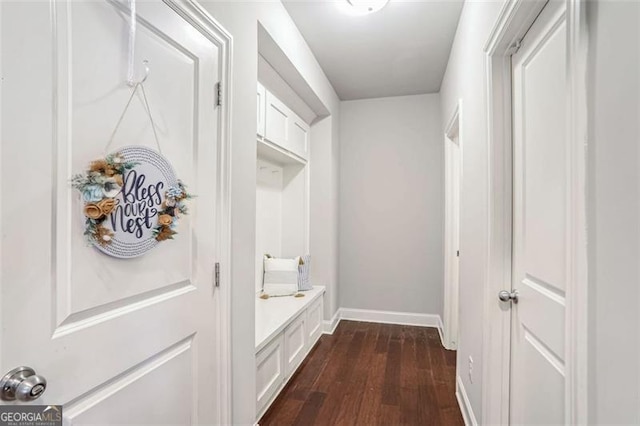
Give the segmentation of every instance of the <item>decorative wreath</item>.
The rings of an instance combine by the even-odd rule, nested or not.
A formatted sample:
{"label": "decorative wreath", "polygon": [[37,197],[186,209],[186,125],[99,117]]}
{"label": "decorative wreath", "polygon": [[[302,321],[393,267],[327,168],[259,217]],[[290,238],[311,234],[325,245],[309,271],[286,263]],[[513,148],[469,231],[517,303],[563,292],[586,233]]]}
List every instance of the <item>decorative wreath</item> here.
{"label": "decorative wreath", "polygon": [[[91,163],[85,174],[79,174],[74,176],[71,181],[73,187],[79,191],[85,204],[83,210],[86,217],[84,234],[89,243],[95,243],[104,247],[110,244],[114,235],[112,231],[102,224],[113,211],[120,201],[116,198],[123,188],[125,174],[139,163],[125,161],[124,156],[119,152],[107,155],[104,159],[95,160]],[[180,214],[187,215],[188,211],[184,201],[194,197],[186,191],[185,185],[177,180],[177,186],[168,188],[165,194],[165,198],[158,212],[158,223],[153,231],[153,235],[158,242],[173,238]]]}

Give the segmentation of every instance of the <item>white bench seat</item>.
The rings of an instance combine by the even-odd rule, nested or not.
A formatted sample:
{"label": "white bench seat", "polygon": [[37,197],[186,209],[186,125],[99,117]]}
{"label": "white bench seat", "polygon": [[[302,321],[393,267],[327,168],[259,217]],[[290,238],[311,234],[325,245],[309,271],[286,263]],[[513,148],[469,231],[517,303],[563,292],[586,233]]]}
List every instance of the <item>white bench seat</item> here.
{"label": "white bench seat", "polygon": [[273,297],[266,299],[256,298],[255,326],[256,382],[256,405],[257,421],[264,413],[315,344],[322,333],[323,319],[323,296],[325,292],[325,286],[314,286],[312,290],[303,292],[304,297]]}
{"label": "white bench seat", "polygon": [[325,291],[325,286],[314,286],[312,290],[301,292],[306,296],[298,298],[292,296],[288,297],[272,297],[268,299],[261,299],[258,295],[256,301],[255,324],[255,349],[257,353],[270,341],[278,334],[282,332],[296,317],[310,306],[313,302],[322,297]]}

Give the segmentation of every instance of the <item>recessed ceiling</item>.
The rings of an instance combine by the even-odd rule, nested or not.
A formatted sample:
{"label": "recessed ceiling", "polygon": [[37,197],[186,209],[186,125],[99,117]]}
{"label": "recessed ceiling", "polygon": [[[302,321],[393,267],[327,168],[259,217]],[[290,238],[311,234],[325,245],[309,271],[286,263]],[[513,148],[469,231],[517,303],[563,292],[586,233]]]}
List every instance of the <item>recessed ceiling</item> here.
{"label": "recessed ceiling", "polygon": [[344,12],[349,6],[346,0],[283,0],[284,5],[307,42],[340,98],[346,100],[439,92],[463,4],[462,0],[418,1],[391,0],[380,12],[359,16]]}

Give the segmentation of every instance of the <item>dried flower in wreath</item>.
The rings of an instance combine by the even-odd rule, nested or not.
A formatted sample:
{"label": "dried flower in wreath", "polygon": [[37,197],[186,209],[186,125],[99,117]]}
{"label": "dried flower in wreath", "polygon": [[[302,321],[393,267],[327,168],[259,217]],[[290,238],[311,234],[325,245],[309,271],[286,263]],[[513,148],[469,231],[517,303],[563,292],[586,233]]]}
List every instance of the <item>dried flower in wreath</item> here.
{"label": "dried flower in wreath", "polygon": [[121,190],[124,181],[123,176],[138,164],[134,162],[127,162],[120,153],[113,153],[100,160],[93,161],[90,165],[85,174],[79,174],[74,176],[71,181],[73,187],[79,191],[85,204],[83,213],[86,217],[84,234],[89,242],[97,243],[104,246],[110,243],[113,237],[113,232],[101,225],[107,217],[114,209],[117,204],[115,198]]}
{"label": "dried flower in wreath", "polygon": [[165,199],[158,214],[158,225],[154,230],[153,234],[157,241],[163,241],[169,239],[173,239],[173,235],[177,233],[175,230],[177,228],[179,216],[188,214],[188,209],[184,201],[193,198],[193,195],[188,193],[184,184],[179,180],[177,186],[169,188],[165,194]]}
{"label": "dried flower in wreath", "polygon": [[108,244],[112,241],[113,235],[114,235],[112,231],[104,227],[100,224],[98,224],[96,228],[96,233],[95,238],[99,244],[103,245],[103,246]]}

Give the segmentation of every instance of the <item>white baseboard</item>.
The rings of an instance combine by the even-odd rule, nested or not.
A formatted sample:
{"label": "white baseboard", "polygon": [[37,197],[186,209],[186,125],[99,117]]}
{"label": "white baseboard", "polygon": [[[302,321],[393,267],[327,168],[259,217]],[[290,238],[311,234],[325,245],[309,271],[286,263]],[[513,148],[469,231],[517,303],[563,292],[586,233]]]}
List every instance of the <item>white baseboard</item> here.
{"label": "white baseboard", "polygon": [[335,313],[332,319],[328,321],[326,320],[323,321],[323,334],[333,334],[340,321],[341,317],[341,311],[339,308]]}
{"label": "white baseboard", "polygon": [[463,418],[464,422],[466,426],[477,426],[478,424],[465,389],[462,380],[460,376],[456,376],[456,398],[458,402]]}
{"label": "white baseboard", "polygon": [[448,349],[446,343],[445,345],[444,332],[444,326],[441,318],[438,314],[438,323],[437,328],[438,332],[441,342],[442,346],[446,349]]}
{"label": "white baseboard", "polygon": [[387,311],[368,310],[345,308],[340,308],[340,318],[346,320],[350,320],[381,323],[419,326],[441,328],[442,322],[439,315],[431,314],[411,313]]}
{"label": "white baseboard", "polygon": [[332,319],[323,321],[323,334],[333,334],[341,320],[348,320],[379,323],[403,325],[419,326],[437,328],[441,341],[444,347],[443,329],[443,325],[441,317],[435,314],[407,313],[403,312],[385,311],[369,310],[350,308],[339,308],[334,315]]}

